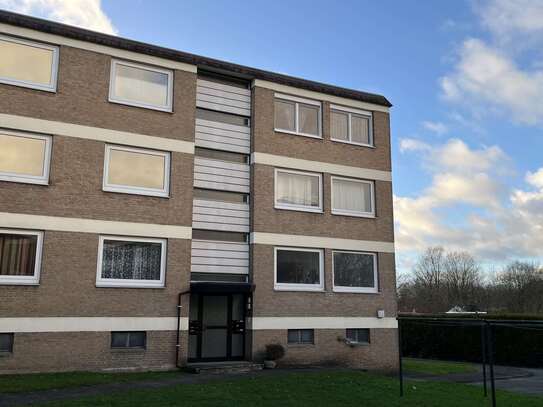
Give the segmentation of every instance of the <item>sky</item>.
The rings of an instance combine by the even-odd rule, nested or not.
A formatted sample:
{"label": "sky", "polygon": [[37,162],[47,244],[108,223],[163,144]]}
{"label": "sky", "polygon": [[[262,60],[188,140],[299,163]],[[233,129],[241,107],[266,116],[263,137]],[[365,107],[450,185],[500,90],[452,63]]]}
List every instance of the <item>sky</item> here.
{"label": "sky", "polygon": [[487,270],[497,270],[513,259],[540,262],[543,244],[543,136],[543,1],[534,0],[364,1],[276,1],[84,0],[0,0],[2,8],[193,53],[345,87],[382,94],[392,102],[391,125],[397,266],[400,273],[408,272],[421,252],[430,246],[441,245],[448,250],[469,251]]}

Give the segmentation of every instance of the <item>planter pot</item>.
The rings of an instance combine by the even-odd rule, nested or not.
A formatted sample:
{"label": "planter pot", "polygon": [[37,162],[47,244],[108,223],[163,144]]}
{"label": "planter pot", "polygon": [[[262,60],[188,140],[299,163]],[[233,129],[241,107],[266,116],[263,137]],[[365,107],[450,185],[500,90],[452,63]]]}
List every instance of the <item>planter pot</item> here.
{"label": "planter pot", "polygon": [[272,369],[276,367],[276,362],[271,360],[264,360],[264,367],[267,369]]}

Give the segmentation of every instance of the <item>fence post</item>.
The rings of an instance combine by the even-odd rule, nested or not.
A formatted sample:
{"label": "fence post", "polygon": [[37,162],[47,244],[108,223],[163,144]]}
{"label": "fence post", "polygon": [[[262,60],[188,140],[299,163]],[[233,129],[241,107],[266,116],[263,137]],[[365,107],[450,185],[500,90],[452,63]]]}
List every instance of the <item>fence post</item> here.
{"label": "fence post", "polygon": [[401,319],[397,318],[398,324],[398,343],[399,365],[399,375],[400,393],[400,397],[403,397],[404,393],[403,382],[403,376],[402,355],[402,340]]}
{"label": "fence post", "polygon": [[486,345],[486,326],[484,322],[481,325],[481,343],[482,363],[483,383],[484,393],[484,397],[488,397],[487,390],[487,386],[486,365],[486,352],[487,354]]}
{"label": "fence post", "polygon": [[491,383],[491,387],[492,407],[496,407],[495,379],[494,372],[494,326],[487,321],[488,331],[488,345],[489,361],[490,375]]}

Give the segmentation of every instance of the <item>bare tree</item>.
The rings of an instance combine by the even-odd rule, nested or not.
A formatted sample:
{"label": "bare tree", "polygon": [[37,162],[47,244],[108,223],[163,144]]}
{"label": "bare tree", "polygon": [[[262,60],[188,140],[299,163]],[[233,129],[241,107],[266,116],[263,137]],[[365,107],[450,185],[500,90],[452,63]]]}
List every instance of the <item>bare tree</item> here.
{"label": "bare tree", "polygon": [[509,312],[526,313],[538,313],[543,312],[543,272],[539,266],[534,263],[515,261],[507,265],[502,272],[498,273],[496,281],[498,294],[502,300],[503,308]]}
{"label": "bare tree", "polygon": [[444,262],[444,271],[443,276],[447,291],[447,300],[449,306],[459,306],[465,309],[470,308],[478,308],[480,301],[477,294],[481,285],[481,270],[475,259],[467,252],[451,252],[446,255]]}
{"label": "bare tree", "polygon": [[418,260],[414,268],[414,288],[416,295],[421,300],[417,302],[417,310],[420,312],[441,312],[446,311],[446,302],[444,296],[444,285],[443,279],[445,252],[442,247],[430,247],[421,256]]}

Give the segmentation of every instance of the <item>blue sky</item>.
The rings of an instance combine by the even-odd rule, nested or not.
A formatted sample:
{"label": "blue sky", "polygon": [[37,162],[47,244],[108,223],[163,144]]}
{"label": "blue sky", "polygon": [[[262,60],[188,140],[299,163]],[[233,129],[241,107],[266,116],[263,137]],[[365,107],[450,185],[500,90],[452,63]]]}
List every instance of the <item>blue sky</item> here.
{"label": "blue sky", "polygon": [[442,245],[451,250],[468,250],[488,268],[495,268],[514,258],[539,260],[543,243],[543,177],[541,124],[543,119],[543,2],[535,0],[436,1],[230,1],[38,0],[0,0],[0,7],[83,26],[151,43],[331,84],[383,94],[394,104],[391,114],[393,167],[398,264],[400,271],[407,271],[419,252],[429,245]]}

